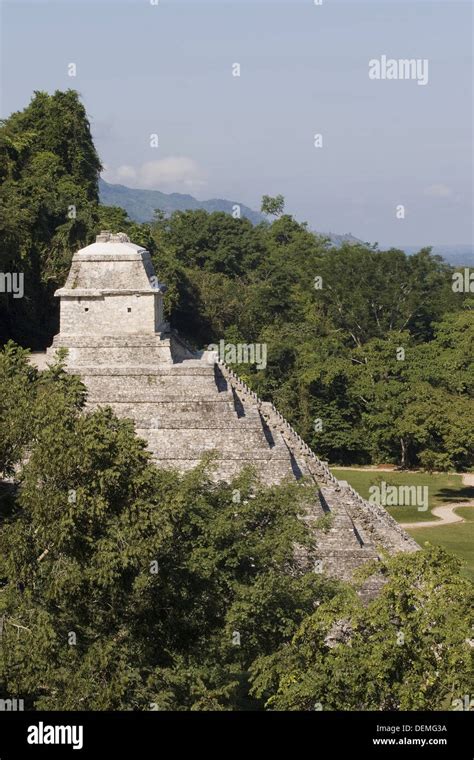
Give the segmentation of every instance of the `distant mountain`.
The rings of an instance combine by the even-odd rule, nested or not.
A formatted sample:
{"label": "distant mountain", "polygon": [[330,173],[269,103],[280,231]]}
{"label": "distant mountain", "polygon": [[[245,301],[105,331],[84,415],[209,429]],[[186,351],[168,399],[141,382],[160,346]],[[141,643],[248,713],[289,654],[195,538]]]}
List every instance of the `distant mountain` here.
{"label": "distant mountain", "polygon": [[315,230],[315,234],[325,237],[329,238],[332,244],[337,247],[341,246],[343,243],[354,244],[364,244],[364,242],[351,234],[353,233],[345,233],[341,234],[328,232],[316,232]]}
{"label": "distant mountain", "polygon": [[117,184],[111,184],[100,178],[99,182],[100,202],[107,206],[118,206],[126,210],[129,217],[133,220],[139,222],[147,222],[152,220],[155,209],[160,209],[167,215],[179,210],[189,210],[202,209],[209,212],[222,211],[231,214],[235,205],[239,204],[241,216],[247,218],[254,224],[261,222],[264,218],[261,214],[240,203],[223,199],[212,199],[204,201],[200,201],[190,195],[175,193],[168,194],[155,190],[136,189]]}
{"label": "distant mountain", "polygon": [[[200,201],[188,194],[173,193],[169,194],[156,190],[151,190],[130,188],[120,184],[111,184],[100,178],[99,182],[100,202],[107,206],[118,206],[124,209],[132,220],[139,222],[146,222],[151,221],[155,210],[160,208],[167,216],[178,210],[189,210],[202,209],[209,212],[218,211],[232,213],[234,205],[239,204],[241,216],[248,218],[253,224],[257,224],[265,220],[265,216],[236,201],[231,201],[224,199],[212,199],[204,201]],[[449,263],[455,266],[474,266],[474,251],[472,245],[433,245],[433,253],[440,255]],[[363,241],[348,233],[341,234],[328,232],[314,232],[319,235],[329,238],[334,246],[339,247],[344,243],[355,244],[363,244]],[[402,249],[408,254],[412,254],[418,251],[423,246],[394,246]]]}
{"label": "distant mountain", "polygon": [[[139,222],[151,222],[155,209],[161,209],[167,216],[178,210],[189,210],[202,209],[209,212],[218,211],[232,213],[234,205],[239,202],[223,199],[212,199],[204,201],[200,201],[190,195],[176,193],[168,194],[160,191],[130,188],[120,184],[111,184],[100,178],[99,183],[100,200],[103,205],[110,206],[118,206],[125,209],[130,219]],[[350,233],[340,234],[328,232],[316,232],[316,234],[329,238],[335,246],[340,246],[343,242],[354,243],[363,243]],[[241,216],[248,218],[254,225],[266,220],[265,216],[240,203],[239,203]]]}
{"label": "distant mountain", "polygon": [[[431,245],[433,254],[442,256],[445,261],[454,266],[474,267],[474,248],[472,244],[454,244],[452,245]],[[422,246],[399,246],[408,254],[412,254],[417,252]]]}

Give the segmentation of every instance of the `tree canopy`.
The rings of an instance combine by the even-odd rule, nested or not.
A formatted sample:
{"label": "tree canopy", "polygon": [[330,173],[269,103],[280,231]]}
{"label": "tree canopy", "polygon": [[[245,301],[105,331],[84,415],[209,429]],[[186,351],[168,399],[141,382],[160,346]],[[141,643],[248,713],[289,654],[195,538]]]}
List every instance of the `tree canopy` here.
{"label": "tree canopy", "polygon": [[[311,491],[295,484],[263,488],[249,469],[229,484],[213,484],[209,478],[212,458],[187,475],[156,469],[130,421],[117,419],[108,408],[84,412],[84,388],[77,378],[66,373],[61,358],[44,372],[32,369],[25,351],[10,343],[0,355],[0,388],[7,403],[0,405],[0,471],[11,478],[0,483],[0,687],[3,694],[21,694],[27,709],[88,710],[442,709],[472,690],[472,584],[460,577],[458,563],[438,548],[387,559],[364,573],[382,572],[386,582],[378,598],[364,605],[353,587],[313,572],[314,535],[300,518]],[[307,562],[294,549],[296,544],[307,551]],[[31,416],[25,428],[26,408]]]}
{"label": "tree canopy", "polygon": [[30,103],[23,111],[14,113],[0,124],[0,272],[20,272],[24,275],[25,293],[23,299],[14,299],[11,295],[0,293],[0,342],[13,338],[22,344],[40,348],[47,342],[57,323],[57,306],[54,302],[53,293],[66,277],[74,250],[90,242],[97,223],[98,181],[101,165],[93,143],[85,110],[76,91],[70,90],[51,94],[36,91]]}

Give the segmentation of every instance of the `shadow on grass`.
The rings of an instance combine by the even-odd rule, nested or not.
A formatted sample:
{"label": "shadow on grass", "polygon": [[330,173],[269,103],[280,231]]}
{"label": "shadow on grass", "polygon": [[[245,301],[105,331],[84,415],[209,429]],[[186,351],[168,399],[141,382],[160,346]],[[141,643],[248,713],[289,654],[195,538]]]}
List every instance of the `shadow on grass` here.
{"label": "shadow on grass", "polygon": [[474,500],[474,487],[470,486],[466,486],[458,489],[440,488],[436,493],[437,497],[447,503],[453,502],[460,502]]}

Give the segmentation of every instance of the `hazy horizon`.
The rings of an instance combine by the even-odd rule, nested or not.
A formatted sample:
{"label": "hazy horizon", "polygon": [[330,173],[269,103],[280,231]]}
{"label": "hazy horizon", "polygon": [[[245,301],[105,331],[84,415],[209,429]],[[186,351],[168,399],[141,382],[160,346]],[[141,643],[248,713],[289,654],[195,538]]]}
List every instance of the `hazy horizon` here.
{"label": "hazy horizon", "polygon": [[[428,247],[447,247],[451,249],[462,248],[467,248],[473,254],[474,248],[473,244],[460,241],[444,243],[439,244],[435,242],[422,244],[414,244],[406,243],[399,246],[395,243],[390,244],[386,243],[381,245],[384,249],[391,247],[395,248],[399,247],[411,253],[413,248],[417,250],[423,246]],[[215,196],[208,198],[197,199],[192,193],[181,192],[173,192],[168,195],[182,195],[183,197],[190,196],[202,202],[217,200],[239,201],[239,198],[220,198]],[[129,189],[135,190],[144,190],[164,192],[158,189],[133,187],[129,185],[120,182],[107,182],[101,174],[101,179],[105,181],[108,185],[114,186],[115,185]],[[341,235],[350,235],[353,233],[349,230],[339,230],[319,229],[313,231],[321,233],[329,233]],[[378,241],[371,240],[361,242],[367,242],[373,244]],[[254,208],[250,210],[260,213],[259,208]],[[306,220],[298,218],[298,221],[304,222]]]}

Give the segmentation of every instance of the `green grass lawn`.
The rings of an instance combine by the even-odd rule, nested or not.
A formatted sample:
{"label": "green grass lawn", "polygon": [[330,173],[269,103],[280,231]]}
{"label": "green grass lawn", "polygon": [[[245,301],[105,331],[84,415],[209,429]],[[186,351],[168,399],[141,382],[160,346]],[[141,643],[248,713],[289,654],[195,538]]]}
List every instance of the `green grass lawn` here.
{"label": "green grass lawn", "polygon": [[418,510],[416,506],[409,506],[387,507],[388,511],[400,522],[417,522],[437,519],[431,512],[431,508],[444,504],[474,500],[474,487],[463,486],[461,475],[451,473],[431,474],[427,473],[406,471],[396,472],[350,470],[330,468],[334,475],[340,480],[347,480],[364,498],[369,499],[369,487],[385,481],[389,485],[428,486],[428,510],[423,512]]}
{"label": "green grass lawn", "polygon": [[[430,512],[433,507],[445,504],[474,500],[474,488],[463,485],[461,476],[456,474],[431,474],[425,473],[366,471],[331,468],[332,473],[339,479],[348,481],[364,498],[369,498],[369,485],[378,484],[383,480],[389,485],[428,485],[428,493],[429,511],[419,512],[416,507],[389,507],[388,511],[400,522],[411,523],[438,519]],[[456,512],[467,521],[457,524],[436,526],[409,530],[414,539],[421,545],[427,542],[441,546],[464,562],[463,574],[474,582],[474,508],[462,507]]]}
{"label": "green grass lawn", "polygon": [[440,545],[447,551],[457,556],[466,563],[462,573],[474,582],[474,508],[468,507],[460,508],[455,511],[467,521],[464,523],[428,528],[420,528],[409,531],[415,540],[422,546],[426,542],[436,545]]}

